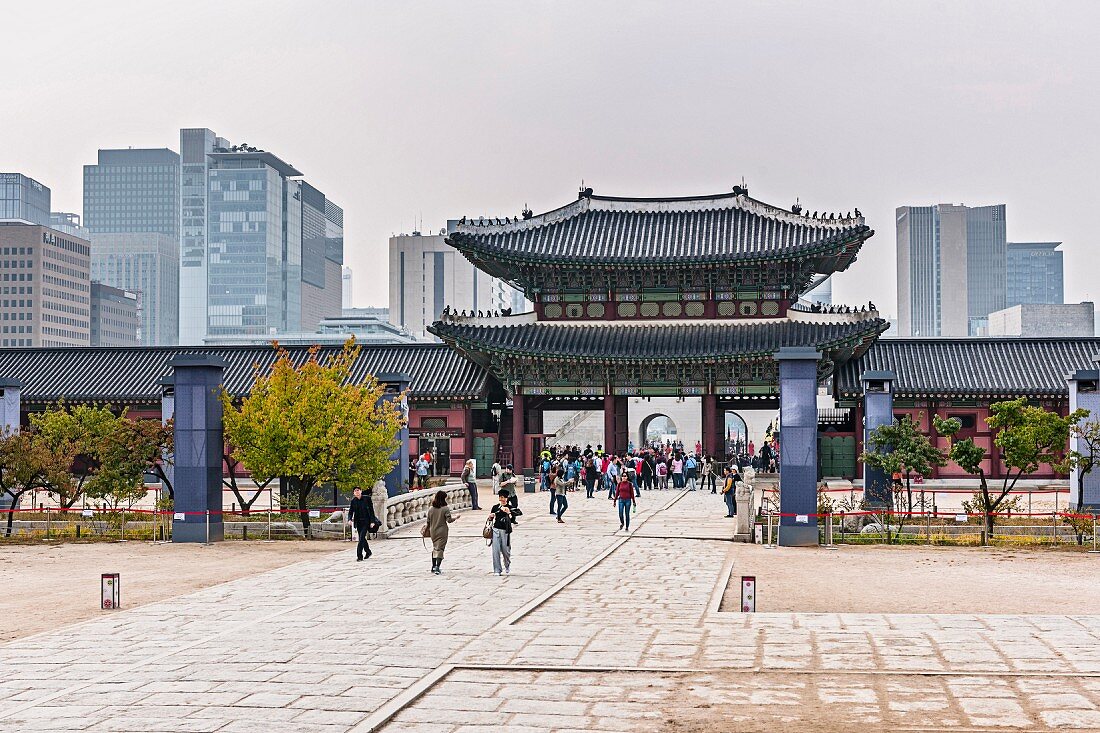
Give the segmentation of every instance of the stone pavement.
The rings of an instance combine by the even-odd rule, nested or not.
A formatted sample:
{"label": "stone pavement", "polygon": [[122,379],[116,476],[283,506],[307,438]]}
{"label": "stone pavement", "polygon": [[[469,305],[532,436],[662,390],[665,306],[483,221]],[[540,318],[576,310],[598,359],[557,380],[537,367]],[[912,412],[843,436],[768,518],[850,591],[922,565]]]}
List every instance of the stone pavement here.
{"label": "stone pavement", "polygon": [[0,731],[246,731],[470,733],[493,730],[525,732],[761,730],[814,721],[811,729],[970,730],[1100,728],[1100,617],[840,614],[743,614],[719,610],[722,591],[743,547],[729,541],[734,529],[719,498],[708,493],[644,493],[630,537],[619,533],[612,503],[573,494],[565,526],[548,517],[546,494],[522,498],[526,514],[515,534],[512,576],[495,578],[480,530],[482,513],[455,523],[442,577],[429,575],[430,559],[413,526],[404,537],[378,542],[372,560],[355,564],[351,544],[334,554],[0,646]]}

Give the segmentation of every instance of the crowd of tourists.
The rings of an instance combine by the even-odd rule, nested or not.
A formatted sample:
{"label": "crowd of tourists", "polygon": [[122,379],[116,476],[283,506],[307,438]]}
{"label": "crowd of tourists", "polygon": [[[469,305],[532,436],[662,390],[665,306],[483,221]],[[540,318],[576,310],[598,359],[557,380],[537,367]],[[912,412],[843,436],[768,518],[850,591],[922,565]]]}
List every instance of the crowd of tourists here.
{"label": "crowd of tourists", "polygon": [[[601,446],[553,446],[541,451],[536,466],[536,480],[540,489],[549,495],[549,514],[562,524],[570,506],[569,495],[584,490],[586,500],[605,496],[614,503],[620,532],[629,532],[632,515],[637,512],[638,499],[645,491],[700,490],[722,495],[729,519],[736,516],[736,485],[743,480],[738,460],[721,461],[703,452],[697,443],[695,451],[685,451],[682,442],[665,441],[652,443],[641,451],[635,451],[632,445],[622,454],[609,453]],[[511,563],[511,536],[523,513],[519,507],[520,478],[509,463],[502,465],[498,460],[491,468],[492,484],[496,502],[489,510],[482,532],[491,552],[493,571],[497,576],[509,574]],[[432,541],[432,574],[441,574],[444,554],[449,537],[449,525],[459,518],[448,506],[446,491],[438,491],[434,496],[421,531],[424,538]],[[380,525],[371,503],[369,490],[365,496],[357,487],[348,514],[347,523],[354,526],[358,535],[357,560],[372,556],[367,539]],[[472,510],[480,511],[473,460],[467,461],[460,478],[470,491]]]}

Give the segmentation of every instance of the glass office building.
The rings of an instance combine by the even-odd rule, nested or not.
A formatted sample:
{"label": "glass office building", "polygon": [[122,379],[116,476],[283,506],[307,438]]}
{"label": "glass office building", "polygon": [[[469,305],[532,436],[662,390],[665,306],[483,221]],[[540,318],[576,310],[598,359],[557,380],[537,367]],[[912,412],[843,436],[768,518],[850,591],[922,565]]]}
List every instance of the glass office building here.
{"label": "glass office building", "polygon": [[1007,264],[1006,297],[1007,307],[1024,304],[1062,304],[1064,300],[1064,286],[1063,253],[1057,249],[1063,243],[1059,242],[1032,242],[1028,243],[1008,242],[1007,247]]}
{"label": "glass office building", "polygon": [[49,226],[51,222],[51,192],[49,188],[35,180],[19,173],[0,173],[0,220],[16,220],[38,225]]}
{"label": "glass office building", "polygon": [[98,164],[84,166],[84,195],[83,226],[93,233],[108,232],[158,232],[178,239],[180,222],[180,156],[170,149],[119,149],[98,151]]}

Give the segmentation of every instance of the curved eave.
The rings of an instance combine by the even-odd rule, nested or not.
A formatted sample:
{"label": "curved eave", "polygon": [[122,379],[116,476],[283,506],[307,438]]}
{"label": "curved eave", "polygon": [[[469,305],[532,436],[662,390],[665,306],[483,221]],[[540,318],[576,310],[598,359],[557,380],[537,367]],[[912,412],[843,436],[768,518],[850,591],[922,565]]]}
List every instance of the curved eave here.
{"label": "curved eave", "polygon": [[[595,265],[616,269],[628,269],[637,267],[640,260],[649,266],[656,265],[679,266],[684,264],[684,256],[645,256],[640,259],[631,257],[593,257],[580,252],[571,257],[533,255],[488,245],[478,237],[469,233],[455,232],[448,236],[445,241],[486,272],[502,279],[514,279],[515,272],[501,264],[516,267],[543,267],[569,265],[588,267]],[[763,263],[776,263],[813,258],[826,261],[832,259],[835,263],[830,272],[844,271],[854,260],[863,243],[875,233],[866,225],[859,225],[806,245],[768,251],[736,253],[716,256],[700,255],[692,258],[692,265],[724,266]]]}
{"label": "curved eave", "polygon": [[[646,362],[681,362],[685,360],[698,360],[701,356],[699,351],[669,354],[585,355],[503,346],[485,338],[476,338],[457,332],[450,324],[435,321],[427,330],[458,350],[467,358],[488,368],[494,355],[525,359],[568,362],[582,364]],[[823,341],[797,345],[817,347],[822,353],[822,360],[837,361],[846,361],[865,352],[878,336],[888,328],[888,323],[881,319],[865,320],[866,328],[858,329],[841,337]],[[706,355],[704,361],[712,363],[750,359],[771,358],[776,352],[775,348]],[[655,329],[661,326],[648,326]],[[554,326],[564,328],[569,326]]]}

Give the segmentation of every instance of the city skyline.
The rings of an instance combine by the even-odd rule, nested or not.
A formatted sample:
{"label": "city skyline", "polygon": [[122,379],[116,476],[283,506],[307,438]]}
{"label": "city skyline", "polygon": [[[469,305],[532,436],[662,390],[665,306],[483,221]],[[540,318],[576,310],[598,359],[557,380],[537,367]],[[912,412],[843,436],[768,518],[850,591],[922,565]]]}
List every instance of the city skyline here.
{"label": "city skyline", "polygon": [[[378,272],[379,285],[357,287],[354,305],[385,305],[382,265],[390,235],[418,228],[431,233],[460,216],[516,216],[526,204],[538,214],[571,198],[582,181],[604,195],[673,195],[727,190],[744,177],[752,196],[776,205],[842,212],[859,207],[876,233],[853,266],[832,282],[836,302],[882,304],[888,316],[895,310],[894,208],[909,203],[1005,204],[1011,209],[1013,240],[1064,242],[1066,302],[1098,298],[1087,277],[1094,258],[1088,217],[1090,173],[1100,162],[1096,148],[1077,145],[1100,110],[1096,93],[1100,74],[1086,35],[1064,29],[1089,27],[1100,11],[1088,4],[990,6],[982,4],[905,8],[864,3],[811,6],[636,5],[628,15],[612,4],[586,4],[583,23],[570,3],[516,8],[501,4],[322,7],[303,18],[290,3],[218,5],[219,23],[210,25],[202,2],[187,8],[127,8],[127,33],[104,29],[91,66],[62,50],[0,85],[7,100],[0,123],[18,144],[7,145],[0,170],[21,172],[53,189],[54,210],[73,211],[81,200],[81,168],[100,148],[177,147],[179,128],[201,125],[285,157],[349,210],[346,263],[361,273]],[[74,4],[13,8],[12,19],[28,27],[48,24],[59,36],[55,49],[72,48],[101,13],[116,14],[123,5],[107,3],[94,9]],[[264,37],[234,69],[235,84],[211,85],[225,57],[214,52],[247,21]],[[23,112],[61,95],[76,95],[82,115],[56,119]],[[292,46],[312,61],[308,69],[287,65],[282,49]],[[33,43],[29,36],[13,40],[13,53],[28,57]],[[167,36],[151,31],[166,22],[177,30]],[[641,41],[660,34],[660,52]]]}

